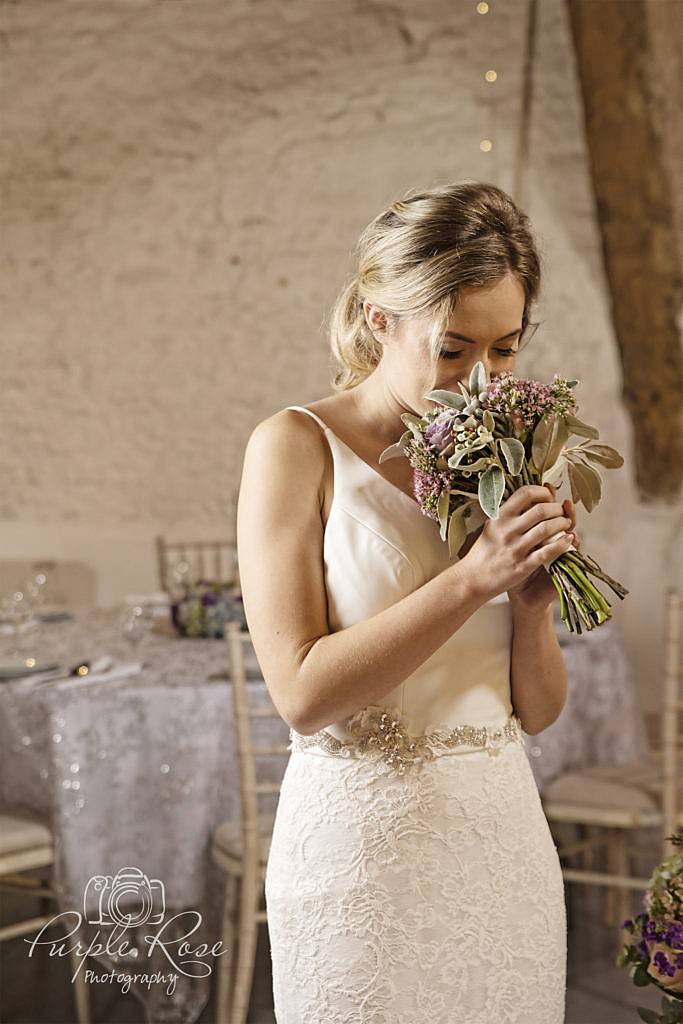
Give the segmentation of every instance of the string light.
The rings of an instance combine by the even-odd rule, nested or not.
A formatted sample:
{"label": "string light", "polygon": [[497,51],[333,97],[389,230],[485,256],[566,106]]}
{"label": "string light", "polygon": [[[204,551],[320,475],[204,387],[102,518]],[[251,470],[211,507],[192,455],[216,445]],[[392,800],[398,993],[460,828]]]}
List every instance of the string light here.
{"label": "string light", "polygon": [[[493,143],[491,139],[485,138],[480,140],[479,147],[480,151],[486,153],[490,152],[493,147]],[[489,13],[489,4],[483,1],[476,4],[476,12],[483,15]],[[490,69],[485,72],[484,78],[487,82],[491,83],[497,81],[497,71]]]}

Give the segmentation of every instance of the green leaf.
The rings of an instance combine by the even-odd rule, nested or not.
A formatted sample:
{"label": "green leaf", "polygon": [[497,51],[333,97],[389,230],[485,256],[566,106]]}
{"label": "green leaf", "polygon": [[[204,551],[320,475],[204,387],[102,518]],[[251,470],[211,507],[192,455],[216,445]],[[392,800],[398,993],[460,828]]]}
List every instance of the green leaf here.
{"label": "green leaf", "polygon": [[505,479],[503,471],[499,466],[494,464],[489,467],[480,477],[478,487],[478,498],[482,509],[489,518],[497,519],[501,501],[505,487]]}
{"label": "green leaf", "polygon": [[495,418],[490,410],[486,409],[483,413],[482,421],[484,426],[488,431],[493,432],[495,427]]}
{"label": "green leaf", "polygon": [[469,381],[469,390],[471,395],[477,395],[487,387],[488,381],[485,367],[483,362],[480,359],[474,366],[470,374]]}
{"label": "green leaf", "polygon": [[632,979],[635,985],[640,987],[644,987],[652,983],[652,979],[643,965],[639,964],[635,971]]}
{"label": "green leaf", "polygon": [[543,486],[548,481],[557,489],[561,485],[563,474],[563,468],[566,460],[564,451],[553,465],[544,470],[540,481]]}
{"label": "green leaf", "polygon": [[570,433],[595,439],[599,439],[599,431],[594,427],[583,422],[577,418],[570,414],[564,414],[564,420]]}
{"label": "green leaf", "polygon": [[467,399],[461,394],[447,390],[436,389],[423,396],[428,400],[433,401],[445,406],[461,411],[464,409]]}
{"label": "green leaf", "polygon": [[483,457],[485,458],[478,459],[474,462],[469,464],[463,464],[459,467],[461,471],[466,470],[469,472],[479,472],[485,469],[489,465],[490,457]]}
{"label": "green leaf", "polygon": [[576,462],[569,461],[568,470],[572,494],[572,498],[575,503],[581,501],[589,513],[599,504],[602,494],[602,482],[598,473],[589,466]]}
{"label": "green leaf", "polygon": [[646,1024],[661,1024],[661,1019],[658,1013],[649,1009],[637,1007],[637,1011],[642,1021],[646,1022]]}
{"label": "green leaf", "polygon": [[543,417],[534,430],[532,445],[532,461],[537,472],[541,475],[547,469],[554,465],[569,436],[569,431],[565,423],[565,418],[556,413],[552,413]]}
{"label": "green leaf", "polygon": [[447,537],[449,550],[449,554],[451,558],[460,550],[466,538],[467,534],[466,519],[467,517],[465,513],[475,502],[471,501],[465,503],[455,510],[451,516],[448,528],[448,533]]}
{"label": "green leaf", "polygon": [[401,437],[397,442],[383,450],[379,457],[378,462],[380,464],[390,459],[401,456],[405,454],[405,445],[413,437],[413,433],[409,428]]}
{"label": "green leaf", "polygon": [[683,1006],[681,1006],[681,993],[672,993],[671,996],[663,995],[661,1002],[661,1008],[663,1012],[662,1024],[683,1024]]}
{"label": "green leaf", "polygon": [[421,418],[413,414],[407,413],[403,413],[400,417],[403,422],[418,439],[422,438],[422,432],[420,428],[421,422]]}
{"label": "green leaf", "polygon": [[458,468],[462,460],[468,453],[469,449],[457,449],[448,459],[448,466],[451,468]]}
{"label": "green leaf", "polygon": [[498,439],[498,444],[502,452],[509,471],[512,475],[517,476],[521,471],[525,457],[525,452],[523,444],[517,439],[512,437]]}
{"label": "green leaf", "polygon": [[450,503],[450,489],[444,489],[438,497],[436,509],[440,527],[440,534],[441,540],[446,540],[446,532],[448,525],[448,515]]}
{"label": "green leaf", "polygon": [[617,450],[610,446],[602,444],[582,444],[578,449],[585,457],[597,462],[608,468],[620,468],[624,463],[624,459]]}

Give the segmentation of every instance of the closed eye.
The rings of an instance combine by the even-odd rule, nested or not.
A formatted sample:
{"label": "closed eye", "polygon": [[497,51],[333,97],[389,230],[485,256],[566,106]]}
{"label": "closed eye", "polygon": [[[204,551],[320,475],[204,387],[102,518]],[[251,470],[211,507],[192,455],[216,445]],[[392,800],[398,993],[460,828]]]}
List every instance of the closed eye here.
{"label": "closed eye", "polygon": [[[456,351],[440,350],[440,357],[446,359],[456,359],[463,355],[464,350]],[[517,350],[512,348],[495,350],[505,357],[510,358],[515,355]]]}

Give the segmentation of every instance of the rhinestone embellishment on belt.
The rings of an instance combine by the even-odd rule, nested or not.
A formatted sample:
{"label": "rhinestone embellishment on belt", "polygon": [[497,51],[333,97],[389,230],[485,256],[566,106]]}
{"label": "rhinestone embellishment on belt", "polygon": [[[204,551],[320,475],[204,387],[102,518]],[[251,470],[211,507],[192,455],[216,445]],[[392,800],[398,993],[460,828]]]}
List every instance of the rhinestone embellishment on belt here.
{"label": "rhinestone embellishment on belt", "polygon": [[418,763],[433,760],[439,750],[448,749],[464,744],[478,746],[495,756],[507,742],[515,739],[522,740],[521,721],[513,714],[502,727],[459,725],[449,729],[420,734],[410,734],[399,709],[380,706],[369,706],[352,715],[345,724],[351,740],[341,741],[325,730],[304,736],[290,729],[290,750],[303,750],[316,746],[329,753],[349,757],[355,753],[378,757],[392,770],[400,775]]}

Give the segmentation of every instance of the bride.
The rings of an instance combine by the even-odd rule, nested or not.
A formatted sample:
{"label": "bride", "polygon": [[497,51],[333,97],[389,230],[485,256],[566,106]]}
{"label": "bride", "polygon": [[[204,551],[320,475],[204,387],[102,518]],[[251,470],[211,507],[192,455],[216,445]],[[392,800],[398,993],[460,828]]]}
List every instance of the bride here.
{"label": "bride", "polygon": [[503,502],[497,520],[473,521],[464,549],[451,558],[435,522],[423,514],[412,489],[412,469],[404,457],[379,463],[379,454],[403,434],[403,412],[421,415],[435,406],[423,396],[434,388],[454,389],[480,359],[491,375],[514,368],[540,287],[540,261],[527,218],[504,191],[490,184],[467,182],[407,194],[375,217],[358,238],[356,273],[340,293],[330,319],[330,342],[335,365],[331,396],[279,410],[256,425],[246,447],[238,506],[238,551],[243,599],[250,633],[271,697],[290,728],[290,754],[281,787],[265,882],[276,1020],[286,1024],[563,1024],[566,974],[566,920],[562,871],[521,736],[540,732],[560,715],[566,696],[566,675],[552,620],[555,590],[545,567],[576,540],[574,505],[556,501],[554,488],[526,485]]}

